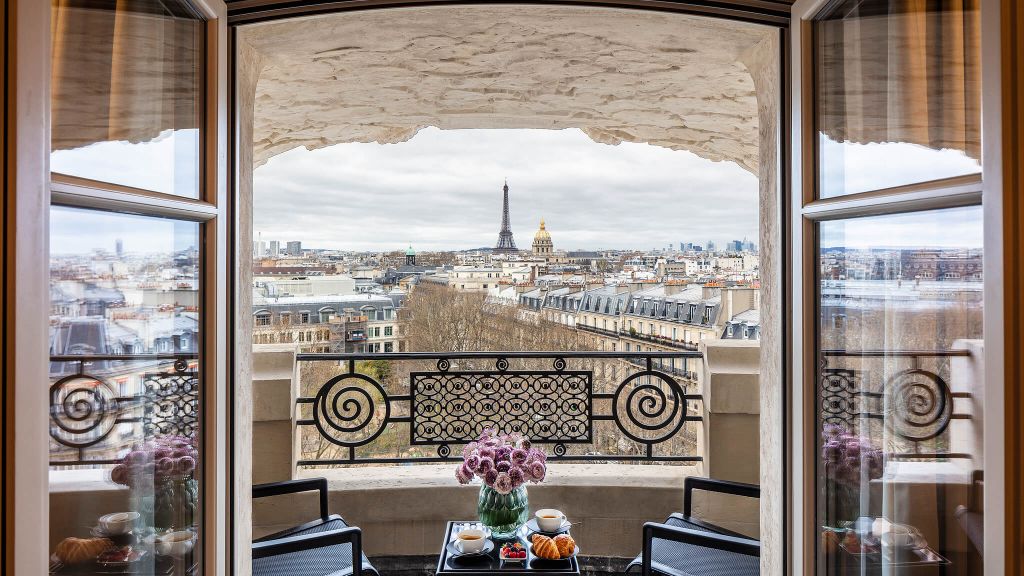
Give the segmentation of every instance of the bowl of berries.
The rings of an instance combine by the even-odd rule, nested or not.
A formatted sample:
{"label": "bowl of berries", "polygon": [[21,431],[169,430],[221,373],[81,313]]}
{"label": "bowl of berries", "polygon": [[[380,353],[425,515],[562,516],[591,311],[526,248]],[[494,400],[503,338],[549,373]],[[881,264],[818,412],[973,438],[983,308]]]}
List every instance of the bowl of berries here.
{"label": "bowl of berries", "polygon": [[529,555],[522,543],[517,541],[513,543],[506,543],[500,548],[499,557],[502,562],[515,563],[524,563]]}

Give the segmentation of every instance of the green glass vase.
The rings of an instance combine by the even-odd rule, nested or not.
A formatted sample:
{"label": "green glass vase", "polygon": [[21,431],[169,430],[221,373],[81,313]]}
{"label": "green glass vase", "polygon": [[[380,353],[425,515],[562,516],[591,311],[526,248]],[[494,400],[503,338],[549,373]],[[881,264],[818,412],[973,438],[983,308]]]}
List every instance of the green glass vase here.
{"label": "green glass vase", "polygon": [[490,530],[494,539],[501,540],[506,540],[514,538],[517,532],[527,521],[529,517],[529,505],[527,491],[525,485],[519,487],[507,494],[503,495],[485,484],[480,490],[478,504],[478,513],[479,521]]}

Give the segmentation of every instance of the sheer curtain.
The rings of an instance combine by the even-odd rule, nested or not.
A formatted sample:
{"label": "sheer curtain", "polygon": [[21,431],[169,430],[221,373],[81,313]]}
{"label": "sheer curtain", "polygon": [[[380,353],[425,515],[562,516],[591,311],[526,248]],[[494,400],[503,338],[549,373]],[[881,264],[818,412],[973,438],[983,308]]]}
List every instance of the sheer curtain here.
{"label": "sheer curtain", "polygon": [[52,75],[52,150],[72,149],[103,141],[146,142],[157,138],[167,130],[198,128],[200,123],[197,104],[201,87],[201,29],[188,14],[177,14],[165,3],[154,0],[55,0],[51,27],[53,42]]}
{"label": "sheer curtain", "polygon": [[978,0],[869,0],[850,4],[850,9],[832,14],[830,19],[820,23],[823,33],[817,35],[817,55],[826,55],[816,64],[820,93],[819,130],[837,142],[908,142],[937,149],[948,148],[959,150],[974,158],[980,158],[980,29]]}

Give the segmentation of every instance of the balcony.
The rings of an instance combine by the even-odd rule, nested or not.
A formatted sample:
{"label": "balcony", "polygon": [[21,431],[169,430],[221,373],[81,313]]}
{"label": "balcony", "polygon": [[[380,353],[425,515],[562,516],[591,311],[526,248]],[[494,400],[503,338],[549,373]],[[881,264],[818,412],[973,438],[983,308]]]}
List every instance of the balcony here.
{"label": "balcony", "polygon": [[[344,353],[304,354],[289,345],[255,345],[253,368],[253,483],[325,475],[330,483],[330,508],[363,529],[365,552],[385,571],[415,571],[431,564],[443,522],[455,517],[474,518],[477,487],[458,485],[453,474],[462,447],[486,425],[525,433],[550,454],[548,479],[528,488],[532,508],[557,507],[573,515],[575,536],[588,550],[583,566],[591,572],[618,572],[637,551],[641,525],[679,509],[683,480],[691,474],[757,483],[759,479],[760,349],[756,341],[705,341],[696,352],[495,352],[366,354]],[[966,499],[971,486],[970,467],[963,464],[981,442],[978,395],[980,342],[962,341],[951,350],[897,353],[825,351],[820,376],[822,407],[827,422],[881,426],[883,416],[894,435],[886,450],[886,475],[872,484],[871,506],[881,506],[882,494],[903,492],[916,504],[909,521],[926,529],[928,542],[942,542],[958,519],[935,516],[944,510],[926,497],[936,486],[928,481],[939,471],[950,480],[944,487],[946,500]],[[110,483],[105,465],[121,450],[116,435],[90,432],[60,437],[53,455],[51,506],[58,507],[86,495],[104,509],[125,509],[129,490]],[[165,370],[152,370],[144,390],[98,406],[119,406],[115,422],[163,431],[157,408],[175,410],[195,404],[195,368],[184,358],[164,359]],[[757,506],[729,496],[698,498],[697,514],[725,527],[756,537],[760,531]],[[253,532],[257,537],[304,521],[311,494],[254,501]],[[657,366],[660,361],[686,358],[701,365],[692,384]],[[57,540],[75,528],[51,519],[51,537]],[[78,362],[78,373],[85,375],[107,357]],[[62,406],[54,404],[51,416],[58,430]],[[925,397],[945,400],[934,404],[921,404]]]}

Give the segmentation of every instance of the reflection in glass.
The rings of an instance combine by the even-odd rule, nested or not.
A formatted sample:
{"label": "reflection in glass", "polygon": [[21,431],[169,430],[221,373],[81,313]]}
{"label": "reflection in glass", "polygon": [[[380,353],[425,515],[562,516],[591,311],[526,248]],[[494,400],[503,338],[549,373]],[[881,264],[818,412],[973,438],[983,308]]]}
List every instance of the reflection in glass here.
{"label": "reflection in glass", "polygon": [[198,224],[79,209],[51,208],[50,311],[50,517],[51,550],[57,573],[92,574],[130,567],[132,572],[185,575],[195,563],[200,510],[198,472],[200,465],[198,347],[200,342]]}
{"label": "reflection in glass", "polygon": [[52,15],[53,38],[51,171],[58,173],[193,198],[198,197],[202,88],[203,26],[189,6],[181,0],[56,0]]}
{"label": "reflection in glass", "polygon": [[966,208],[828,222],[819,224],[819,284],[818,475],[819,573],[876,575],[932,573],[959,574],[981,573],[982,404],[980,362],[982,349],[982,208]]}
{"label": "reflection in glass", "polygon": [[827,10],[814,22],[816,111],[820,197],[831,197],[980,172],[980,31],[978,0],[954,0],[928,3],[905,0],[841,0]]}

